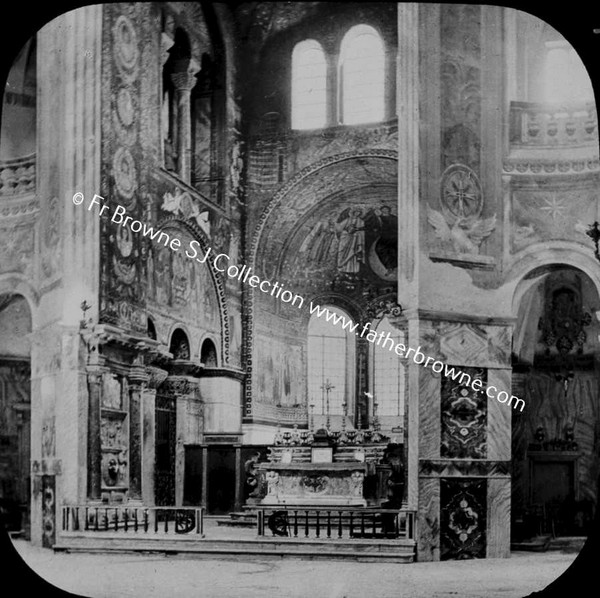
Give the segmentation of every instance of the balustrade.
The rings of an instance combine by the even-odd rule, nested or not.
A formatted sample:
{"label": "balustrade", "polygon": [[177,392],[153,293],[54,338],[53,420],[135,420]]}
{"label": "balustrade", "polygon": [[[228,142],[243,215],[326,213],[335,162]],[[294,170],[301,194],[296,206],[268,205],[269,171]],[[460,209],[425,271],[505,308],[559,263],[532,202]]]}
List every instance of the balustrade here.
{"label": "balustrade", "polygon": [[32,154],[27,156],[0,162],[0,195],[8,196],[17,195],[21,195],[35,192],[36,184],[36,155]]}
{"label": "balustrade", "polygon": [[512,102],[510,108],[510,145],[533,147],[573,146],[597,143],[598,137],[598,129],[596,108],[594,103],[588,103],[568,106],[523,102]]}

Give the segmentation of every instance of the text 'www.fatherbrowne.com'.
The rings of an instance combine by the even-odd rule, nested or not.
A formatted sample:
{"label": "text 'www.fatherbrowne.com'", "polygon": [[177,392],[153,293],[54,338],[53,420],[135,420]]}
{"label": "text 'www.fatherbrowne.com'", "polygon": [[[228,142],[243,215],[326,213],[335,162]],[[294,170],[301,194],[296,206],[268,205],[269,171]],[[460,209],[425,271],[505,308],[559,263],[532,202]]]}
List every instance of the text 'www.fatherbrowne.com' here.
{"label": "text 'www.fatherbrowne.com'", "polygon": [[[125,207],[118,205],[111,210],[103,197],[94,194],[87,207],[87,211],[94,211],[102,218],[109,218],[113,224],[126,228],[174,251],[184,253],[187,258],[198,263],[211,263],[214,270],[229,278],[236,280],[301,310],[305,302],[304,297],[285,288],[283,284],[264,279],[252,272],[252,268],[246,265],[231,263],[231,257],[224,253],[218,253],[210,247],[203,249],[197,240],[190,240],[186,247],[172,232],[152,227],[128,214]],[[362,337],[366,336],[366,340],[378,346],[392,350],[400,357],[408,358],[412,352],[414,363],[428,367],[431,362],[431,369],[472,388],[482,393],[483,383],[478,377],[472,379],[470,375],[424,355],[420,346],[415,350],[395,341],[387,331],[378,333],[369,329],[371,325],[369,321],[358,331],[359,323],[311,302],[309,307],[311,315],[316,314],[319,318],[324,317],[329,322]],[[485,389],[486,395],[523,412],[525,404],[523,400],[504,391],[499,391],[494,385],[488,385]],[[84,193],[76,192],[73,196],[73,204],[78,205],[84,204]]]}
{"label": "text 'www.fatherbrowne.com'", "polygon": [[[354,333],[375,345],[393,351],[400,357],[409,358],[411,352],[414,363],[428,368],[431,362],[431,370],[454,380],[458,380],[459,384],[469,386],[475,391],[483,392],[483,382],[478,378],[473,378],[468,374],[422,353],[420,345],[416,350],[401,343],[397,343],[391,336],[389,331],[382,331],[378,333],[370,329],[371,323],[367,321],[358,331],[360,324],[356,323],[342,315],[331,311],[327,308],[310,302],[310,313],[322,317],[334,325],[340,325],[343,329]],[[522,412],[525,404],[524,400],[514,395],[509,395],[505,390],[498,391],[497,386],[489,385],[484,388],[488,398],[496,398],[500,403],[505,403]]]}

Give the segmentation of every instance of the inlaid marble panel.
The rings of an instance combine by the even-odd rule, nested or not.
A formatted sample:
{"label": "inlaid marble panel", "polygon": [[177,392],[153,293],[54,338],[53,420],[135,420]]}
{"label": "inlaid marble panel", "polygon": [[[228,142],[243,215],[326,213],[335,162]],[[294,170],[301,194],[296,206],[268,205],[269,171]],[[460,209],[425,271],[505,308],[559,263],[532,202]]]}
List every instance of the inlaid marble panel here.
{"label": "inlaid marble panel", "polygon": [[[502,403],[495,398],[487,398],[488,419],[487,434],[487,456],[490,459],[507,460],[511,458],[511,426],[512,408],[506,403]],[[499,392],[504,390],[510,394],[511,390],[511,371],[490,369],[488,372],[488,384],[496,387]]]}
{"label": "inlaid marble panel", "polygon": [[418,535],[417,544],[417,548],[418,552],[417,557],[418,561],[428,561],[439,560],[440,556],[440,489],[439,480],[435,479],[425,479],[421,478],[419,482],[418,520],[417,531]]}
{"label": "inlaid marble panel", "polygon": [[510,530],[511,484],[510,479],[488,479],[487,484],[488,491],[487,496],[487,545],[486,556],[489,558],[505,558],[510,556]]}
{"label": "inlaid marble panel", "polygon": [[481,379],[483,389],[487,384],[487,370],[483,368],[466,368],[459,368],[466,376],[455,379],[444,376],[441,381],[441,438],[440,455],[444,458],[466,458],[483,459],[487,457],[487,399],[484,390],[476,391],[470,385],[470,380]]}
{"label": "inlaid marble panel", "polygon": [[440,479],[440,560],[478,558],[485,558],[487,539],[486,535],[487,513],[487,481],[483,479],[474,480]]}
{"label": "inlaid marble panel", "polygon": [[509,327],[503,326],[485,326],[469,323],[448,323],[440,329],[440,351],[444,361],[451,363],[457,363],[470,366],[489,367],[510,367],[511,336]]}
{"label": "inlaid marble panel", "polygon": [[439,457],[440,453],[440,438],[441,434],[440,429],[441,424],[440,415],[440,376],[428,369],[420,368],[419,373],[419,412],[420,416],[419,427],[419,458],[424,459],[434,459]]}

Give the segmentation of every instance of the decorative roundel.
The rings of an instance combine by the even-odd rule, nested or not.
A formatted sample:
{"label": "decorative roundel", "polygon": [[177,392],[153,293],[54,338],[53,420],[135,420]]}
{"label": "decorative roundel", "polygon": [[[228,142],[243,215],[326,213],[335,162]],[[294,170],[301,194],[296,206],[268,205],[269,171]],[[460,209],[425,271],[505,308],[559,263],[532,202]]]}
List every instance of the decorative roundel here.
{"label": "decorative roundel", "polygon": [[117,18],[113,31],[114,35],[117,61],[127,70],[133,70],[137,65],[139,54],[139,50],[137,44],[137,37],[135,29],[131,21],[126,16],[122,15]]}
{"label": "decorative roundel", "polygon": [[118,91],[116,104],[118,116],[121,123],[126,126],[132,126],[134,119],[134,110],[132,96],[128,89],[122,88]]}
{"label": "decorative roundel", "polygon": [[466,219],[478,217],[481,213],[483,205],[483,200],[481,186],[477,176],[473,170],[466,166],[461,164],[457,164],[449,166],[442,175],[441,182],[441,204],[443,211],[454,219]]}
{"label": "decorative roundel", "polygon": [[134,160],[129,150],[125,148],[121,147],[115,153],[113,160],[113,174],[116,185],[119,192],[125,199],[131,199],[137,187],[137,175]]}
{"label": "decorative roundel", "polygon": [[120,252],[123,257],[127,257],[132,254],[133,246],[133,242],[132,233],[128,226],[121,226],[117,228],[116,242]]}

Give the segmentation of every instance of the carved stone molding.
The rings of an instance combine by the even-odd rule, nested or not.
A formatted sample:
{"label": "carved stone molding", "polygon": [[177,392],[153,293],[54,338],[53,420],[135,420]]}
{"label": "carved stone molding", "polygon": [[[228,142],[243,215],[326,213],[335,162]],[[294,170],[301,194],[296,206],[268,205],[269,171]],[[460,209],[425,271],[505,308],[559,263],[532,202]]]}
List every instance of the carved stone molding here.
{"label": "carved stone molding", "polygon": [[148,385],[150,389],[156,389],[165,381],[168,376],[168,372],[165,370],[151,365],[146,367],[146,373],[148,377]]}

